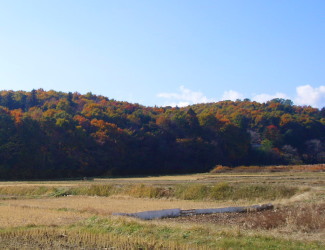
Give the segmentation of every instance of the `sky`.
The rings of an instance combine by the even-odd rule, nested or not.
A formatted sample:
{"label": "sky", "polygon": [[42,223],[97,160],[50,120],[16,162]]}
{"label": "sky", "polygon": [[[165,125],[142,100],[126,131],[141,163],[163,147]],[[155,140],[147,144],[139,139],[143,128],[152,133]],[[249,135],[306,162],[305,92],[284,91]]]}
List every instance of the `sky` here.
{"label": "sky", "polygon": [[126,1],[94,0],[0,0],[0,90],[27,90],[38,89],[85,93],[90,92],[117,100],[137,103],[148,106],[185,106],[190,104],[249,98],[256,101],[265,102],[274,98],[291,99],[296,105],[308,105],[319,108],[325,107],[325,0],[274,0],[270,1],[252,0],[205,0],[201,1],[185,0]]}

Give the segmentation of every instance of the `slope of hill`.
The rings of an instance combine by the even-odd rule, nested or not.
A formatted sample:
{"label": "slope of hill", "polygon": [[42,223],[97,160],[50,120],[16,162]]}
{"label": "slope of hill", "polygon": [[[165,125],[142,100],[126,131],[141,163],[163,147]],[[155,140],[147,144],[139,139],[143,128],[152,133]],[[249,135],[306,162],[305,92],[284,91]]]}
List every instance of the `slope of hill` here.
{"label": "slope of hill", "polygon": [[20,91],[0,91],[0,179],[27,179],[114,175],[157,174],[195,172],[204,172],[219,164],[234,166],[239,165],[251,165],[321,163],[325,162],[325,108],[320,110],[310,107],[294,106],[290,100],[276,99],[264,104],[253,102],[247,99],[243,101],[225,101],[214,103],[194,105],[182,108],[162,107],[149,107],[118,101],[89,93],[82,95],[78,93],[66,93],[39,89],[30,92]]}

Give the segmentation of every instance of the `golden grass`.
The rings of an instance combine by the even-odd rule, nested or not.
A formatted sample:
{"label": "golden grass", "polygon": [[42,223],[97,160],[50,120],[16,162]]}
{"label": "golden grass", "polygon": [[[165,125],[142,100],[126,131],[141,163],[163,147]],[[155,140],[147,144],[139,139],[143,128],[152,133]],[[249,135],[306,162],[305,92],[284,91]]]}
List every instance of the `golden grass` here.
{"label": "golden grass", "polygon": [[257,183],[261,184],[275,183],[295,185],[321,186],[325,186],[325,172],[289,172],[232,172],[213,174],[209,173],[185,175],[165,176],[118,178],[94,178],[93,180],[79,181],[33,181],[25,182],[21,181],[13,182],[0,182],[0,187],[7,187],[5,186],[15,187],[19,186],[24,187],[40,186],[49,187],[73,187],[94,184],[123,184],[146,183],[161,185],[168,185],[190,183],[216,183],[220,182],[239,183],[249,183],[253,184]]}
{"label": "golden grass", "polygon": [[180,175],[154,176],[142,177],[138,177],[118,178],[114,178],[110,179],[102,178],[96,178],[93,180],[98,181],[117,180],[122,180],[132,181],[177,181],[192,181],[197,180],[203,177],[209,176],[209,174],[191,174],[189,175]]}
{"label": "golden grass", "polygon": [[307,242],[287,240],[283,240],[258,234],[249,234],[236,230],[217,230],[210,228],[195,226],[187,229],[169,225],[164,226],[146,223],[139,223],[139,221],[119,219],[99,219],[93,218],[73,227],[61,227],[23,228],[1,231],[0,229],[0,248],[3,249],[240,249],[321,249],[323,245],[318,242]]}
{"label": "golden grass", "polygon": [[[141,237],[132,237],[110,233],[94,233],[82,231],[68,230],[57,228],[32,228],[24,231],[16,230],[4,232],[0,232],[0,247],[4,249],[188,249],[188,245],[180,244],[175,241],[158,241],[154,239],[149,239]],[[197,249],[206,249],[199,247],[199,248],[195,247]]]}
{"label": "golden grass", "polygon": [[16,186],[23,187],[44,187],[70,187],[78,185],[83,184],[83,182],[67,183],[65,182],[59,183],[53,183],[49,182],[45,183],[41,182],[4,182],[0,182],[0,186],[3,187],[18,187]]}
{"label": "golden grass", "polygon": [[0,228],[13,227],[24,226],[47,225],[64,225],[71,224],[83,219],[87,218],[92,215],[88,213],[78,213],[70,211],[43,210],[35,208],[19,206],[20,207],[14,206],[0,206]]}
{"label": "golden grass", "polygon": [[105,197],[75,196],[66,196],[66,197],[35,199],[13,200],[7,200],[2,203],[5,205],[31,207],[31,208],[54,209],[74,209],[82,212],[87,211],[96,214],[108,215],[112,213],[123,212],[127,213],[153,210],[179,208],[182,209],[207,208],[215,208],[227,206],[252,205],[248,202],[238,201],[211,202],[203,201],[175,200],[161,199],[134,198],[126,196]]}

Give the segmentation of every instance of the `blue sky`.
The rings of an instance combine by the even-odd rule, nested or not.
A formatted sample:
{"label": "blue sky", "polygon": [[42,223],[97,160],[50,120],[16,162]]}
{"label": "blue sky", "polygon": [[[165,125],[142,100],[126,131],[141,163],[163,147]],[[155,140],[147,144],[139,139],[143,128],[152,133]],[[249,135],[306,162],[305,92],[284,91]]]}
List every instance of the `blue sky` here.
{"label": "blue sky", "polygon": [[119,100],[134,102],[150,106],[176,105],[181,106],[196,103],[216,101],[227,99],[248,98],[262,102],[275,97],[288,98],[301,105],[309,105],[320,108],[325,106],[325,0],[247,1],[236,0],[192,1],[165,1],[52,0],[0,0],[0,89],[27,90],[42,88],[46,90],[68,91],[84,93],[90,92]]}

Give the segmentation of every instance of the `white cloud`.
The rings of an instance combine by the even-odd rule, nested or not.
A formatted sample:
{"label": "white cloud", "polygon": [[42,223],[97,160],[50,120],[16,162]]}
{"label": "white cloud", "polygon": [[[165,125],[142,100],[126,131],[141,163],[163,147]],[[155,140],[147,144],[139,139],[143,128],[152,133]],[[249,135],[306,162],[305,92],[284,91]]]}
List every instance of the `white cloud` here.
{"label": "white cloud", "polygon": [[228,90],[230,91],[226,91],[223,93],[222,100],[229,100],[234,101],[238,99],[242,99],[244,98],[243,94],[240,93],[232,90]]}
{"label": "white cloud", "polygon": [[192,104],[201,103],[213,102],[215,100],[207,98],[204,94],[200,92],[196,92],[186,88],[184,86],[180,86],[179,91],[180,89],[180,93],[159,93],[157,96],[161,98],[169,99],[169,100],[166,105],[171,106],[177,106],[182,107],[187,106]]}
{"label": "white cloud", "polygon": [[178,102],[169,102],[164,105],[165,106],[177,107],[175,106],[179,107],[185,107],[190,105],[192,103],[180,101]]}
{"label": "white cloud", "polygon": [[[302,86],[298,86],[296,89],[296,94],[293,98],[283,93],[279,92],[273,94],[268,94],[264,93],[260,94],[255,94],[251,95],[251,99],[260,103],[264,103],[273,99],[277,98],[288,99],[293,100],[295,104],[300,105],[309,105],[313,107],[320,108],[325,107],[325,86],[315,87],[315,88],[309,85]],[[180,86],[179,93],[159,93],[157,96],[168,100],[165,106],[175,106],[182,107],[198,103],[216,102],[218,100],[208,98],[202,93],[193,91],[184,87],[185,86]],[[237,92],[233,90],[223,92],[222,100],[230,100],[234,101],[238,99],[242,99],[247,98],[241,93]]]}
{"label": "white cloud", "polygon": [[305,86],[300,86],[296,88],[297,96],[295,99],[295,103],[299,105],[309,105],[315,107],[321,108],[325,106],[325,86],[321,86],[317,88],[313,88],[312,86],[308,85],[303,85]]}
{"label": "white cloud", "polygon": [[276,98],[289,99],[290,99],[286,94],[282,93],[277,93],[273,95],[267,94],[259,94],[252,97],[252,100],[258,102],[263,103]]}

